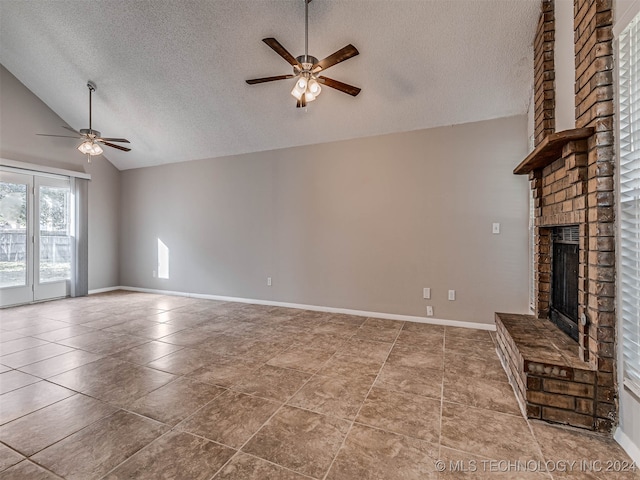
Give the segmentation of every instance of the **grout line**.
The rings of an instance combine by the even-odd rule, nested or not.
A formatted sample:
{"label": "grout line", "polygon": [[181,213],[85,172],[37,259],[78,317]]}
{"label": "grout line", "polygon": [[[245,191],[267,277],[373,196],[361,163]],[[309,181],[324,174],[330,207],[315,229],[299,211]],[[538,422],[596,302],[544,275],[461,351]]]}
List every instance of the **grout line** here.
{"label": "grout line", "polygon": [[[43,465],[30,458],[26,458],[20,462],[19,463],[25,462],[30,463],[31,463],[42,469],[48,473],[62,480],[66,480],[64,478]],[[7,470],[2,470],[2,474],[6,473]]]}
{"label": "grout line", "polygon": [[[286,406],[286,402],[283,402],[266,421],[238,448],[236,454],[229,458],[229,460],[223,464],[213,476],[212,479],[228,465],[242,450],[270,421],[273,418]],[[312,374],[294,393],[290,398],[296,395],[299,391],[303,389],[306,385],[316,374]],[[262,398],[260,397],[254,397],[257,398]]]}
{"label": "grout line", "polygon": [[405,322],[402,322],[402,324],[398,330],[391,346],[382,364],[379,369],[377,374],[355,415],[342,441],[340,446],[337,450],[325,474],[322,478],[325,480],[329,474],[340,452],[343,448],[360,412],[364,406],[380,375],[392,351],[396,344],[398,338],[404,327]]}

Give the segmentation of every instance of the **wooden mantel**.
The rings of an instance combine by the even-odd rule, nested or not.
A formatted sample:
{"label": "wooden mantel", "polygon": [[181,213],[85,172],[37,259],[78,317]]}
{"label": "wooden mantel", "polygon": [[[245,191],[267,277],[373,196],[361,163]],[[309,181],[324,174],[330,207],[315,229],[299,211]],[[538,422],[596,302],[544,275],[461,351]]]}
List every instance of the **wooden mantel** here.
{"label": "wooden mantel", "polygon": [[543,168],[562,156],[562,149],[568,142],[585,139],[593,135],[596,131],[592,126],[586,128],[570,129],[548,135],[512,172],[517,175],[527,174],[536,169]]}

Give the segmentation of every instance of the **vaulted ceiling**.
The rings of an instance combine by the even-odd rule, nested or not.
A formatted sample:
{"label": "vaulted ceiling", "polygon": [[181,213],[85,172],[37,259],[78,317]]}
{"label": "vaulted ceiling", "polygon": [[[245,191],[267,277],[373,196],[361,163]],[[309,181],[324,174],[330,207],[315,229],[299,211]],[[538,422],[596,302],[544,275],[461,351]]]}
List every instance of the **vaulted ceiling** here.
{"label": "vaulted ceiling", "polygon": [[[362,88],[362,93],[354,98],[327,87],[307,109],[297,109],[290,93],[294,79],[252,86],[246,84],[245,79],[291,73],[291,67],[260,40],[275,36],[295,57],[304,53],[304,0],[105,0],[15,1],[0,1],[0,62],[65,121],[76,129],[88,128],[88,79],[97,84],[93,107],[93,127],[109,137],[128,137],[133,151],[126,153],[106,148],[105,155],[118,169],[126,169],[449,125],[526,113],[532,85],[532,44],[539,11],[539,0],[314,0],[309,6],[309,54],[322,58],[352,42],[361,54],[324,72],[327,76]],[[36,142],[68,142],[71,151],[77,146],[72,139],[33,136]]]}

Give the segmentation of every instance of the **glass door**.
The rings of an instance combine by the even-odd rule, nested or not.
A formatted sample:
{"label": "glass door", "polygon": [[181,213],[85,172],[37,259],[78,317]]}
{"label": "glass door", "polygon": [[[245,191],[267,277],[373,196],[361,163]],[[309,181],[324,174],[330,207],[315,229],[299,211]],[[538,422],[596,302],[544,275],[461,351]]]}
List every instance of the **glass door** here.
{"label": "glass door", "polygon": [[33,298],[33,242],[32,238],[33,210],[33,176],[9,172],[0,171],[0,306],[30,302]]}
{"label": "glass door", "polygon": [[72,200],[69,177],[30,175],[0,169],[0,307],[67,296],[70,292],[73,250]]}
{"label": "glass door", "polygon": [[70,292],[72,248],[71,223],[71,204],[70,183],[68,177],[63,179],[37,176],[35,180],[34,199],[35,211],[34,218],[38,219],[35,229],[34,253],[34,269],[35,273],[34,294],[34,301],[67,296]]}

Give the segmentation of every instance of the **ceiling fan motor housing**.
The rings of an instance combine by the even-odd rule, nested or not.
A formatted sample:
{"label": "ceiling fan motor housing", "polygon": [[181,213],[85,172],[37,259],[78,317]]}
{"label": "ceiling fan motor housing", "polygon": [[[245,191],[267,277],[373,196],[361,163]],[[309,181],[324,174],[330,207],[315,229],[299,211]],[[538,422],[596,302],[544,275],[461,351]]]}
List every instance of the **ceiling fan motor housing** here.
{"label": "ceiling fan motor housing", "polygon": [[[302,72],[311,72],[313,65],[317,64],[319,60],[315,57],[310,55],[304,56],[306,55],[302,55],[295,58],[301,64],[303,68]],[[301,72],[294,69],[294,73],[298,74]]]}
{"label": "ceiling fan motor housing", "polygon": [[84,135],[92,136],[97,138],[101,137],[101,133],[99,131],[91,129],[80,129],[79,132]]}

